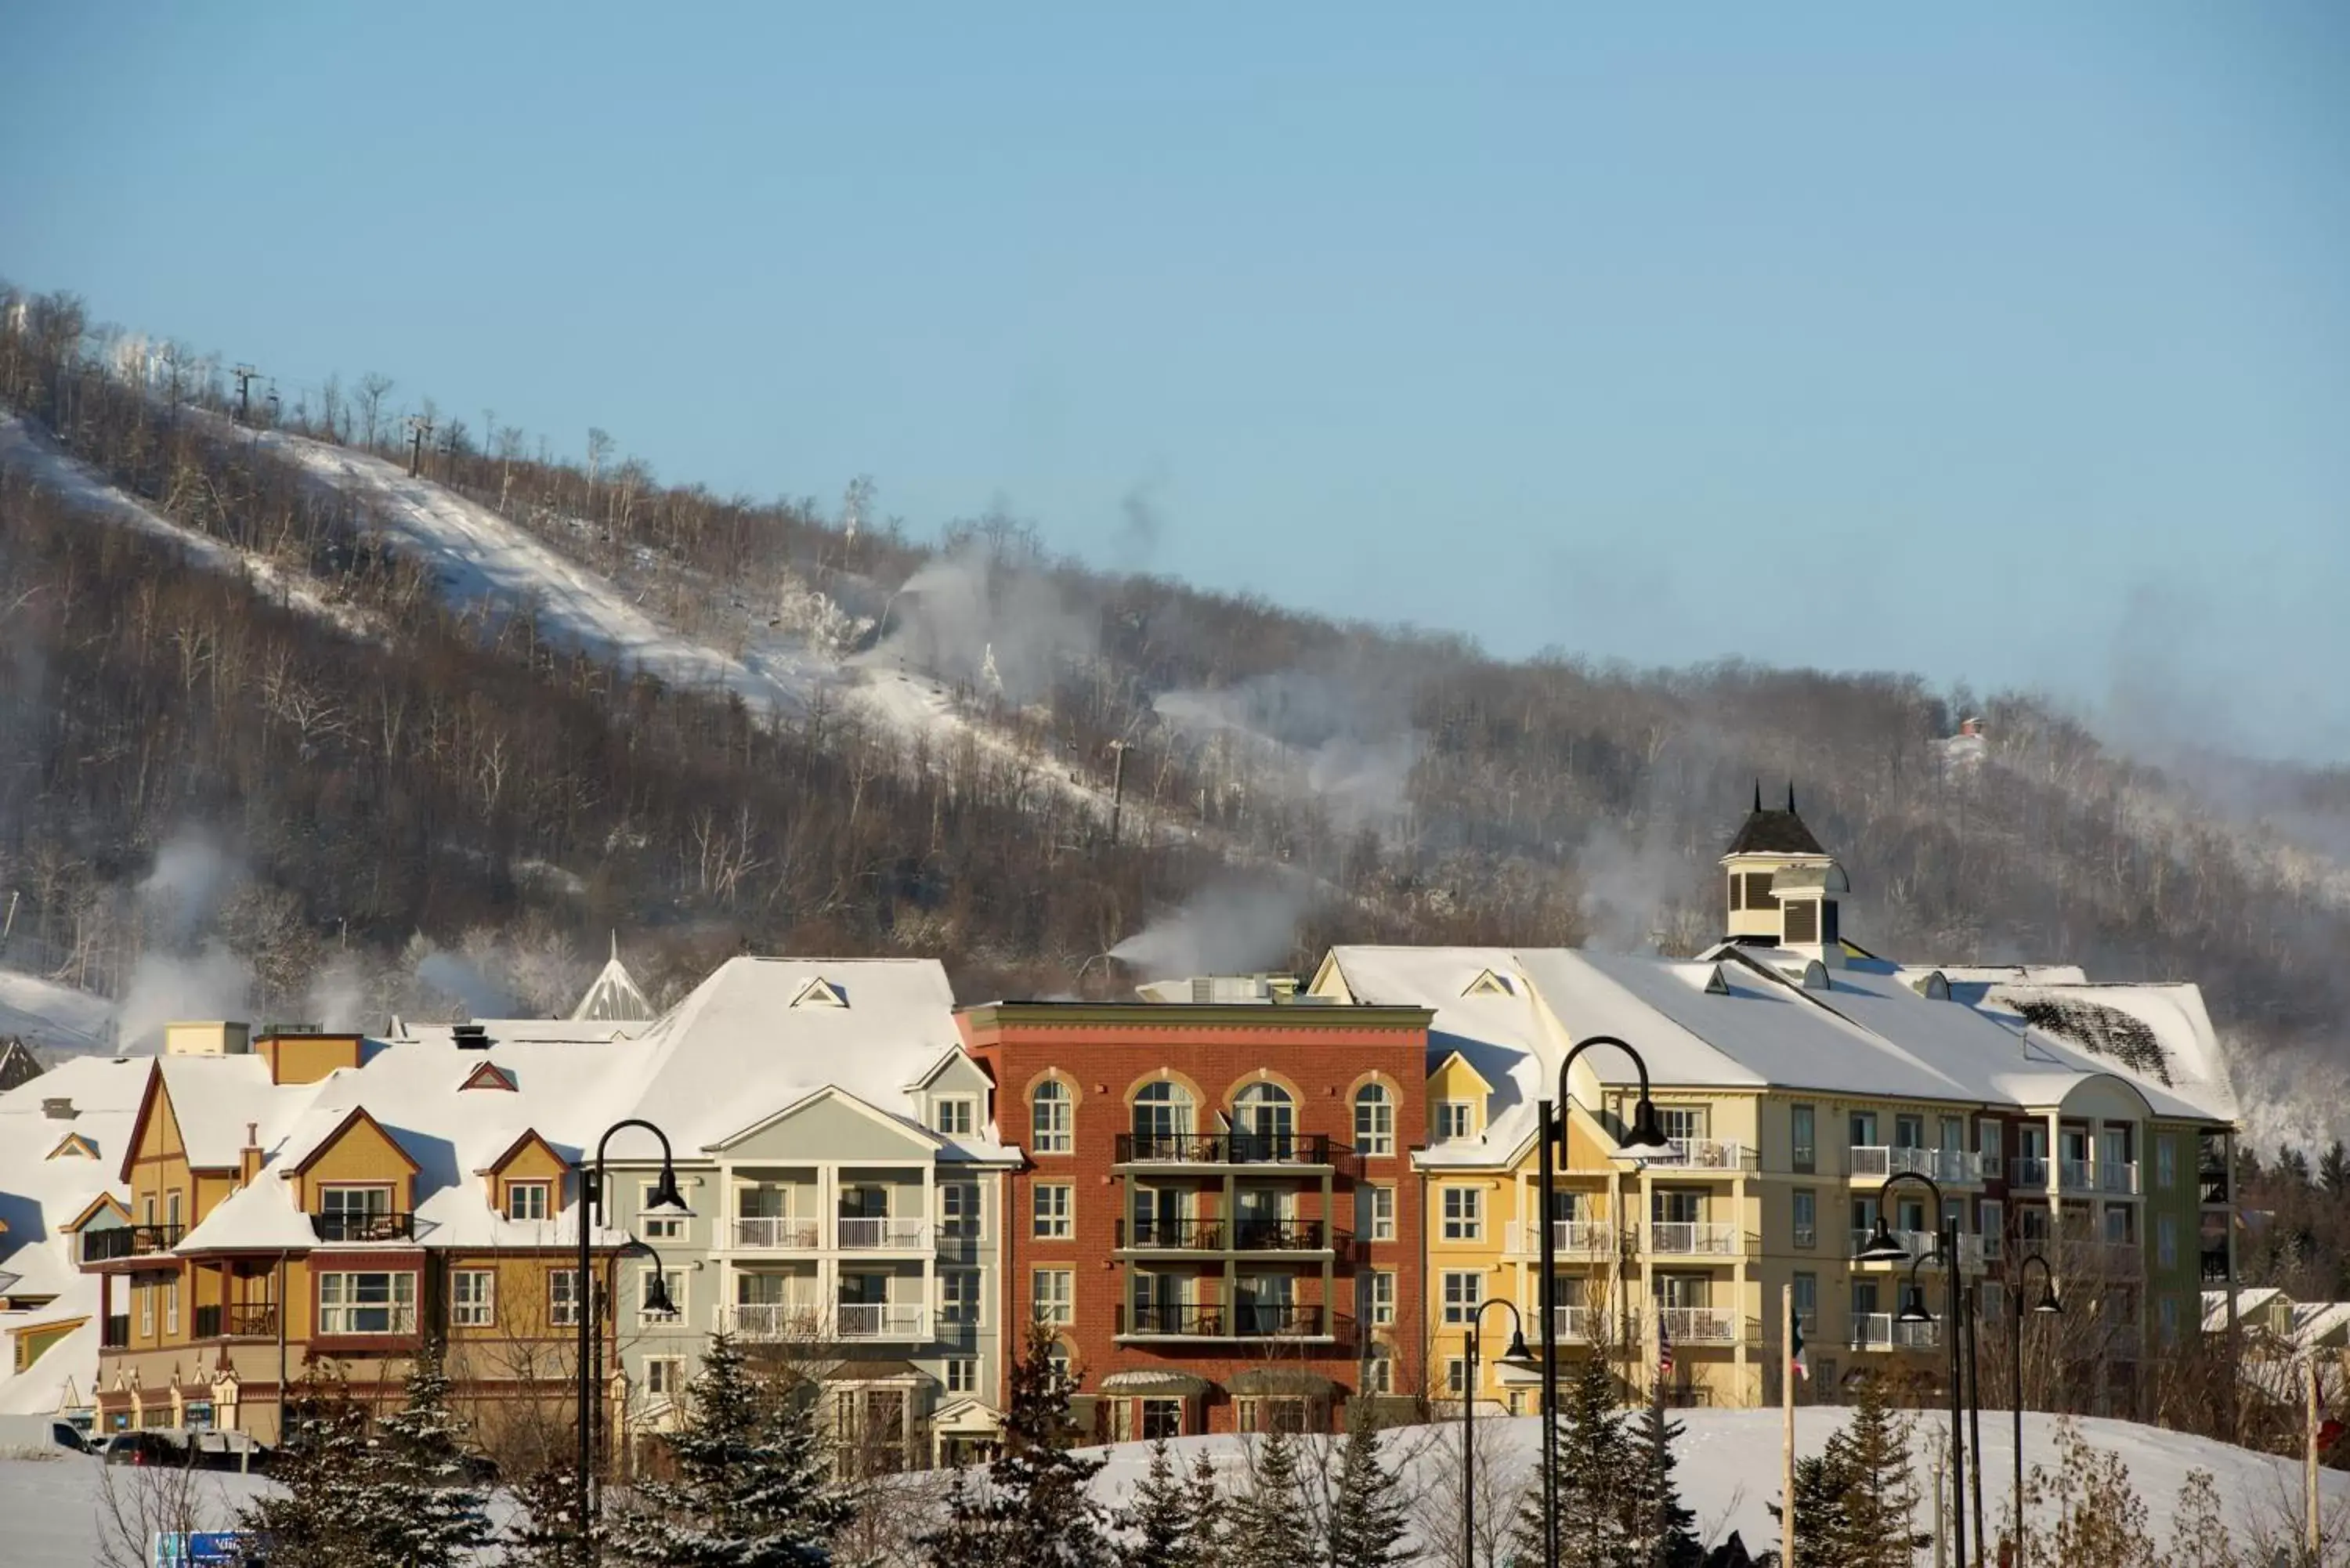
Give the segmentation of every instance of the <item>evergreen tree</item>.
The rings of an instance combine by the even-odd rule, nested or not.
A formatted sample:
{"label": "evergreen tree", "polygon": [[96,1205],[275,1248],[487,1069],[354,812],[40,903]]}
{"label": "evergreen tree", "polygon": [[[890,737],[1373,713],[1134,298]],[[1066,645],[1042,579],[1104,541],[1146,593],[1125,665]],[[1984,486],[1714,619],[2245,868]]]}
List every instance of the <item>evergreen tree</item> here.
{"label": "evergreen tree", "polygon": [[1146,1475],[1137,1488],[1127,1521],[1135,1534],[1121,1554],[1122,1568],[1191,1568],[1191,1507],[1164,1438],[1152,1442]]}
{"label": "evergreen tree", "polygon": [[[1840,1568],[1842,1545],[1850,1533],[1844,1506],[1852,1480],[1840,1454],[1831,1452],[1797,1459],[1794,1478],[1797,1538],[1792,1563],[1785,1563],[1783,1527],[1779,1554],[1783,1568]],[[1773,1519],[1784,1520],[1783,1506],[1771,1505],[1768,1511]]]}
{"label": "evergreen tree", "polygon": [[386,1560],[415,1568],[452,1568],[492,1537],[485,1512],[486,1495],[469,1481],[464,1424],[449,1407],[449,1386],[439,1345],[433,1345],[418,1356],[405,1382],[404,1407],[378,1423],[375,1484],[390,1492],[380,1513],[387,1528],[380,1546]]}
{"label": "evergreen tree", "polygon": [[1629,1435],[1630,1461],[1624,1493],[1625,1532],[1637,1545],[1631,1559],[1642,1568],[1698,1568],[1705,1551],[1694,1532],[1694,1511],[1681,1505],[1673,1476],[1676,1460],[1670,1444],[1683,1431],[1679,1423],[1667,1421],[1661,1403],[1653,1399]]}
{"label": "evergreen tree", "polygon": [[238,1526],[268,1541],[268,1562],[277,1568],[343,1568],[350,1563],[374,1561],[377,1547],[370,1526],[378,1520],[380,1491],[371,1482],[375,1451],[368,1435],[366,1411],[350,1399],[342,1383],[311,1377],[288,1409],[270,1471],[276,1488],[244,1504],[238,1511]]}
{"label": "evergreen tree", "polygon": [[920,1542],[930,1562],[941,1568],[1111,1568],[1118,1557],[1107,1535],[1108,1512],[1087,1490],[1105,1461],[1080,1458],[1068,1451],[1074,1434],[1068,1407],[1076,1381],[1054,1363],[1054,1343],[1045,1326],[1032,1324],[1024,1355],[1013,1366],[1003,1453],[990,1465],[984,1487],[972,1489],[959,1479],[950,1499],[948,1521]]}
{"label": "evergreen tree", "polygon": [[1250,1489],[1232,1510],[1232,1526],[1225,1558],[1231,1568],[1310,1568],[1321,1559],[1305,1514],[1299,1480],[1297,1446],[1284,1428],[1277,1424],[1261,1438],[1253,1456]]}
{"label": "evergreen tree", "polygon": [[1848,1423],[1830,1440],[1831,1477],[1844,1482],[1833,1533],[1816,1534],[1799,1514],[1798,1553],[1807,1552],[1807,1538],[1819,1539],[1828,1550],[1818,1561],[1845,1568],[1909,1568],[1915,1554],[1915,1514],[1918,1501],[1906,1426],[1887,1401],[1880,1380],[1872,1378],[1862,1383],[1859,1401]]}
{"label": "evergreen tree", "polygon": [[1191,1552],[1190,1568],[1229,1568],[1232,1531],[1225,1495],[1206,1449],[1197,1452],[1185,1492]]}
{"label": "evergreen tree", "polygon": [[830,1538],[845,1521],[846,1507],[829,1486],[811,1403],[801,1390],[761,1387],[731,1335],[714,1334],[689,1392],[683,1428],[662,1438],[675,1463],[676,1480],[640,1482],[623,1511],[611,1523],[608,1559],[649,1568],[811,1568],[831,1563]]}
{"label": "evergreen tree", "polygon": [[504,1536],[505,1563],[516,1568],[579,1568],[593,1555],[583,1549],[577,1516],[577,1470],[550,1465],[525,1477],[515,1490],[519,1511]]}
{"label": "evergreen tree", "polygon": [[[1616,1400],[1613,1377],[1596,1356],[1581,1360],[1561,1389],[1555,1447],[1558,1484],[1557,1521],[1562,1568],[1622,1568],[1632,1560],[1636,1540],[1627,1533],[1622,1501],[1634,1459]],[[1526,1568],[1543,1563],[1544,1551],[1541,1490],[1531,1487],[1518,1514],[1510,1544],[1513,1563]]]}
{"label": "evergreen tree", "polygon": [[2327,1195],[2339,1198],[2350,1185],[2350,1151],[2340,1139],[2334,1139],[2322,1156],[2317,1169],[2317,1181]]}
{"label": "evergreen tree", "polygon": [[1397,1477],[1382,1461],[1369,1398],[1358,1397],[1350,1404],[1347,1438],[1341,1455],[1337,1485],[1330,1522],[1329,1560],[1332,1568],[1390,1568],[1406,1561],[1401,1544],[1407,1527],[1408,1512],[1398,1492]]}

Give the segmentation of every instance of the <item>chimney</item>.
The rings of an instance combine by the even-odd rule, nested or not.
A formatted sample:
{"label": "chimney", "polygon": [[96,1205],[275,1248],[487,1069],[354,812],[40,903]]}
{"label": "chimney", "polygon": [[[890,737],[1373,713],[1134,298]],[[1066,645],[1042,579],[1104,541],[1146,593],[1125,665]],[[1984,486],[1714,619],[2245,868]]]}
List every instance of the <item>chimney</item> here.
{"label": "chimney", "polygon": [[239,1186],[249,1186],[259,1175],[263,1164],[262,1151],[258,1144],[257,1123],[247,1122],[245,1146],[239,1151]]}
{"label": "chimney", "polygon": [[46,1119],[69,1121],[77,1118],[78,1114],[69,1097],[45,1098],[42,1102],[42,1110]]}

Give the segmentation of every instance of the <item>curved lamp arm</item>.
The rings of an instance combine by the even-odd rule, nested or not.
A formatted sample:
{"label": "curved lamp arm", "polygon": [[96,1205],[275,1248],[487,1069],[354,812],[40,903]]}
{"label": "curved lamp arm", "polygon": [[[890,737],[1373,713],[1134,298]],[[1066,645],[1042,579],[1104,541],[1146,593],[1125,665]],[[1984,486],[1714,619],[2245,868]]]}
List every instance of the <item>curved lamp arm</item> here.
{"label": "curved lamp arm", "polygon": [[641,1118],[626,1118],[608,1127],[598,1143],[593,1162],[599,1179],[598,1183],[586,1182],[584,1167],[581,1200],[583,1233],[588,1217],[599,1204],[598,1186],[608,1144],[612,1137],[626,1128],[639,1127],[653,1133],[661,1148],[661,1172],[646,1209],[650,1210],[664,1209],[690,1212],[677,1186],[671,1143],[666,1134],[658,1126]]}
{"label": "curved lamp arm", "polygon": [[1944,1201],[1940,1188],[1932,1179],[1914,1170],[1893,1174],[1879,1189],[1876,1199],[1877,1226],[1863,1248],[1855,1256],[1855,1262],[1909,1262],[1909,1251],[1892,1237],[1886,1221],[1886,1197],[1896,1186],[1913,1181],[1925,1187],[1932,1195],[1935,1206],[1933,1231],[1937,1241],[1929,1258],[1940,1254]]}
{"label": "curved lamp arm", "polygon": [[2044,1255],[2035,1252],[2025,1256],[2019,1262],[2016,1281],[2015,1311],[2019,1322],[2023,1314],[2023,1293],[2029,1282],[2032,1265],[2037,1263],[2043,1272],[2043,1294],[2031,1310],[2036,1314],[2061,1314],[2064,1311],[2051,1263]]}
{"label": "curved lamp arm", "polygon": [[1643,1058],[1627,1041],[1609,1035],[1592,1035],[1578,1042],[1569,1049],[1558,1070],[1557,1091],[1558,1116],[1555,1135],[1562,1157],[1565,1151],[1566,1130],[1565,1107],[1573,1104],[1569,1077],[1571,1066],[1582,1053],[1596,1045],[1615,1046],[1633,1063],[1638,1076],[1639,1094],[1629,1136],[1618,1142],[1617,1153],[1637,1158],[1670,1152],[1672,1146],[1661,1132],[1650,1096],[1650,1079]]}

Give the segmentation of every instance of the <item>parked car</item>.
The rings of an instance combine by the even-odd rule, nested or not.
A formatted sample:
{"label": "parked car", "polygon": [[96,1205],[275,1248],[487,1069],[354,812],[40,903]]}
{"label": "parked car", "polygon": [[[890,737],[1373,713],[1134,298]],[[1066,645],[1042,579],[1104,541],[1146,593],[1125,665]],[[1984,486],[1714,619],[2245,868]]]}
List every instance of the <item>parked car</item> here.
{"label": "parked car", "polygon": [[54,1420],[50,1425],[51,1440],[55,1447],[71,1452],[87,1455],[98,1453],[99,1449],[68,1420]]}
{"label": "parked car", "polygon": [[102,1454],[108,1465],[156,1466],[187,1466],[192,1462],[192,1453],[186,1444],[169,1431],[152,1428],[116,1432],[108,1438]]}
{"label": "parked car", "polygon": [[273,1455],[273,1449],[244,1432],[207,1429],[191,1434],[197,1467],[204,1469],[264,1471]]}

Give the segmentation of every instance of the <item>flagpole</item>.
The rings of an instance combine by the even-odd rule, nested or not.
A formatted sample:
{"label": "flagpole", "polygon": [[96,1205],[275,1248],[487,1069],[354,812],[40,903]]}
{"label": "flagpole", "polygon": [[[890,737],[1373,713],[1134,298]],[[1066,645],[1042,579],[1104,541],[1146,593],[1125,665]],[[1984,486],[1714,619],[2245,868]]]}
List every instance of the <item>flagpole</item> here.
{"label": "flagpole", "polygon": [[1783,1368],[1782,1563],[1792,1567],[1795,1561],[1796,1519],[1794,1499],[1795,1443],[1794,1386],[1796,1378],[1795,1321],[1793,1286],[1791,1282],[1782,1286],[1783,1365]]}

